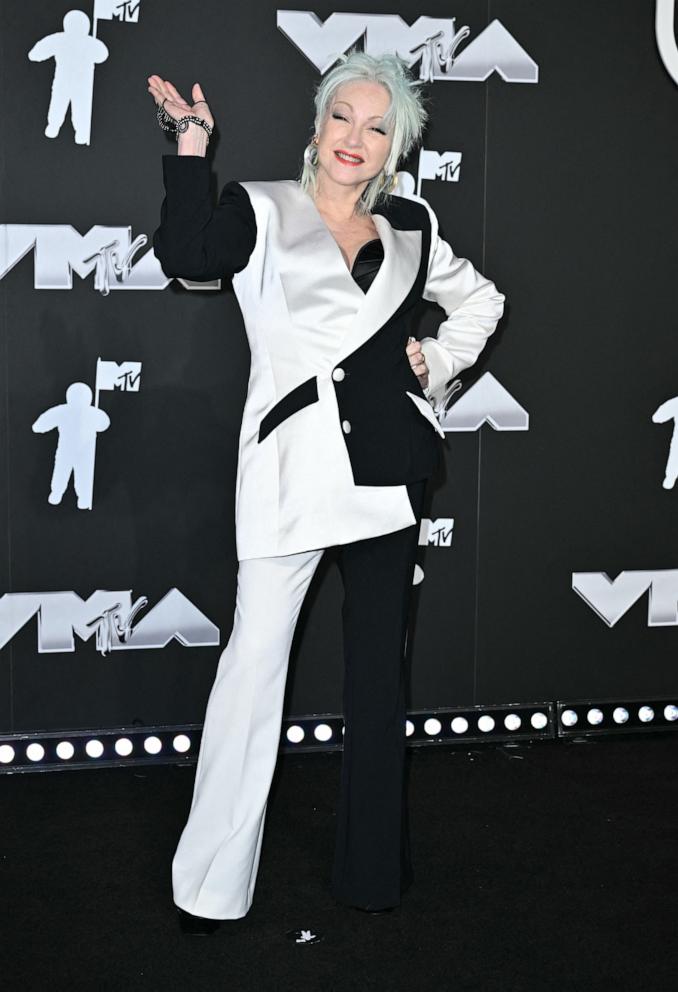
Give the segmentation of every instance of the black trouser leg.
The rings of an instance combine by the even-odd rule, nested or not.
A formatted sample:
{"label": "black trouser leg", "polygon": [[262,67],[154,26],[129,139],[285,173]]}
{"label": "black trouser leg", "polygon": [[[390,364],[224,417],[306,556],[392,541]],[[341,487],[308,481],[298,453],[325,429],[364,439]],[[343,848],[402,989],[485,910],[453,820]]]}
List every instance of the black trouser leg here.
{"label": "black trouser leg", "polygon": [[[340,546],[338,559],[345,590],[342,614],[344,642],[344,717],[345,725],[335,853],[330,891],[339,901],[372,909],[398,905],[402,893],[412,881],[404,774],[406,701],[405,641],[419,528],[419,523],[389,534]],[[407,486],[415,516],[420,520],[426,479]]]}

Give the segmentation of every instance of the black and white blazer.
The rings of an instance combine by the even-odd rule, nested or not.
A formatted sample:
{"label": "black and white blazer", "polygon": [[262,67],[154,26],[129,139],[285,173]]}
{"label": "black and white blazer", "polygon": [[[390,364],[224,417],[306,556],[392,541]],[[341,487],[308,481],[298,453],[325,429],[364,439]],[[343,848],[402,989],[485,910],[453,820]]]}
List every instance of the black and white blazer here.
{"label": "black and white blazer", "polygon": [[[407,483],[431,476],[438,463],[443,435],[438,419],[445,385],[462,370],[473,364],[503,313],[504,295],[439,236],[436,216],[424,200],[391,196],[372,215],[383,249],[383,261],[366,294],[352,277],[340,250],[313,201],[296,180],[228,182],[215,208],[210,197],[210,164],[202,157],[167,155],[162,157],[165,191],[160,224],[153,237],[154,250],[165,274],[205,282],[230,275],[246,326],[251,355],[250,375],[240,434],[236,492],[236,545],[239,559],[286,554],[325,547],[389,533],[417,522],[407,494]],[[409,335],[415,336],[421,299],[438,302],[447,315],[436,336],[421,339],[429,371],[429,386],[422,390],[405,350]]]}

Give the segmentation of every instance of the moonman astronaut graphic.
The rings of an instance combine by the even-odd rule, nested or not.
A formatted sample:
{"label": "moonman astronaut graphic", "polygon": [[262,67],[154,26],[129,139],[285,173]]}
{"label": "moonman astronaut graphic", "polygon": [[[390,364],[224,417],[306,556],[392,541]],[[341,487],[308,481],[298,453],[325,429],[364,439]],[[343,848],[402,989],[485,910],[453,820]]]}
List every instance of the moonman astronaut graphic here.
{"label": "moonman astronaut graphic", "polygon": [[63,31],[46,36],[37,42],[27,55],[31,61],[44,61],[53,57],[56,63],[47,118],[48,122],[45,132],[46,137],[53,138],[58,136],[70,103],[72,121],[76,144],[88,145],[90,140],[91,121],[95,65],[105,61],[109,54],[107,46],[100,40],[89,35],[90,19],[82,10],[70,10],[63,19]]}
{"label": "moonman astronaut graphic", "polygon": [[651,420],[656,423],[664,423],[671,419],[674,419],[674,428],[670,444],[663,485],[664,489],[672,489],[678,477],[678,395],[660,405],[654,413]]}
{"label": "moonman astronaut graphic", "polygon": [[60,504],[73,472],[78,509],[92,509],[92,501],[97,432],[105,431],[110,425],[110,418],[105,412],[92,405],[92,391],[86,383],[76,382],[69,386],[66,393],[66,403],[49,409],[42,413],[32,425],[32,430],[37,433],[45,433],[56,428],[59,434],[51,483],[51,491],[47,500],[54,505]]}

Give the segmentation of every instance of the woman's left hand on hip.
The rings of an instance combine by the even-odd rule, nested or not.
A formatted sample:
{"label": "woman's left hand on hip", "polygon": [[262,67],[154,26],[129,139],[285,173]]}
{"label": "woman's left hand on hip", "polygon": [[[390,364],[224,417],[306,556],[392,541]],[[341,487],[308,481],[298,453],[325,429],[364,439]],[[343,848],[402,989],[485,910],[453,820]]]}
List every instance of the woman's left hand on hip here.
{"label": "woman's left hand on hip", "polygon": [[413,371],[419,380],[421,387],[426,388],[428,384],[428,375],[429,371],[421,347],[421,343],[414,338],[410,338],[406,347],[406,352],[409,358],[409,361]]}

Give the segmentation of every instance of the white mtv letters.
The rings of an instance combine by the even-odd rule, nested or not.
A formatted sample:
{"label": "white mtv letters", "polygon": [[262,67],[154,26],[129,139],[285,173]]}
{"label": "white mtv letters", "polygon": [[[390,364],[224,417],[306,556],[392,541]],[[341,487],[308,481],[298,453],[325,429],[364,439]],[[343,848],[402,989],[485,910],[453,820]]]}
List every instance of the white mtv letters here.
{"label": "white mtv letters", "polygon": [[663,488],[672,490],[678,477],[678,396],[661,404],[653,414],[652,419],[654,423],[665,423],[673,418],[674,426],[666,466]]}
{"label": "white mtv letters", "polygon": [[678,85],[678,47],[676,40],[674,25],[675,17],[675,0],[656,0],[655,19],[655,28],[656,40],[660,56],[667,71]]}
{"label": "white mtv letters", "polygon": [[66,403],[52,407],[41,414],[31,426],[34,433],[45,433],[55,429],[59,432],[48,502],[53,505],[60,504],[72,475],[79,509],[92,509],[96,445],[97,434],[108,429],[110,422],[108,414],[98,408],[100,390],[140,391],[141,362],[125,362],[120,364],[98,358],[95,385],[95,402],[92,406],[92,391],[87,384],[81,382],[71,383],[66,392]]}
{"label": "white mtv letters", "polygon": [[457,56],[456,51],[459,45],[471,32],[467,25],[456,31],[454,18],[437,18],[421,16],[410,26],[398,14],[332,13],[324,23],[311,11],[277,10],[277,26],[323,75],[337,60],[338,56],[364,38],[364,51],[374,55],[394,51],[411,66],[420,63],[419,77],[423,80],[485,81],[495,70],[507,82],[537,83],[539,66],[496,18]]}
{"label": "white mtv letters", "polygon": [[486,421],[497,431],[525,431],[529,429],[529,414],[490,372],[485,372],[444,415],[439,423],[445,431],[457,432],[478,430]]}
{"label": "white mtv letters", "polygon": [[75,144],[90,145],[94,78],[95,67],[108,59],[109,51],[106,45],[96,37],[97,20],[102,19],[138,22],[140,0],[95,0],[93,32],[89,35],[90,19],[84,11],[76,9],[68,11],[63,19],[63,30],[41,38],[29,51],[28,57],[31,61],[40,62],[53,58],[55,63],[55,69],[45,131],[47,138],[56,138],[59,134],[70,105]]}
{"label": "white mtv letters", "polygon": [[613,627],[617,622],[638,600],[645,592],[649,592],[648,609],[648,626],[678,626],[678,569],[623,571],[613,580],[604,572],[592,572],[572,573],[572,588],[609,627]]}
{"label": "white mtv letters", "polygon": [[416,181],[412,174],[404,170],[397,172],[397,184],[395,194],[408,199],[414,195],[421,197],[422,180],[428,180],[450,182],[459,182],[462,153],[450,151],[442,152],[420,148]]}
{"label": "white mtv letters", "polygon": [[33,618],[38,617],[38,652],[43,653],[71,652],[75,650],[74,633],[85,642],[96,632],[97,647],[103,655],[109,650],[154,649],[164,648],[173,638],[186,647],[219,646],[220,631],[178,588],[172,588],[148,614],[133,628],[130,620],[147,601],[143,596],[132,605],[131,590],[115,591],[97,590],[85,601],[73,591],[33,593],[7,593],[0,597],[0,650]]}
{"label": "white mtv letters", "polygon": [[452,541],[454,522],[454,518],[438,518],[434,520],[426,518],[421,519],[418,543],[421,546],[432,545],[440,547],[451,547]]}
{"label": "white mtv letters", "polygon": [[[114,227],[94,226],[83,236],[70,225],[36,225],[8,224],[0,226],[0,280],[29,252],[34,251],[34,289],[73,289],[73,271],[84,279],[94,271],[94,288],[106,297],[111,290],[164,290],[173,280],[165,275],[152,249],[133,264],[134,255],[149,241],[144,233],[132,241],[130,227]],[[178,279],[186,289],[218,289],[221,281],[201,282]]]}

